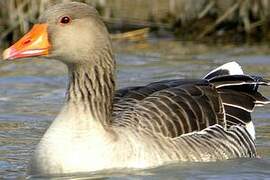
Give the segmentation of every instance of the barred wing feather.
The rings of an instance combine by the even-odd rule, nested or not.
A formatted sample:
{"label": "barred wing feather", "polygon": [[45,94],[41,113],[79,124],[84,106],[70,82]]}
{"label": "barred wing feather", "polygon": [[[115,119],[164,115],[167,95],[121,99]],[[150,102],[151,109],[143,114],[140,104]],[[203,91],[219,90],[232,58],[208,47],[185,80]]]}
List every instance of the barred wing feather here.
{"label": "barred wing feather", "polygon": [[115,97],[114,102],[113,125],[118,126],[136,128],[138,133],[144,133],[153,135],[160,139],[168,138],[166,143],[171,142],[171,146],[174,147],[173,153],[183,161],[205,161],[234,158],[239,157],[256,157],[255,141],[255,130],[252,121],[251,114],[256,106],[261,106],[270,103],[269,100],[258,92],[258,87],[261,85],[270,86],[269,81],[257,76],[244,75],[241,67],[235,61],[224,65],[210,72],[202,80],[169,80],[152,83],[145,86],[132,87],[118,90]]}
{"label": "barred wing feather", "polygon": [[[129,96],[124,97],[115,104],[114,118],[116,119],[114,123],[124,126],[136,126],[142,128],[150,129],[154,133],[160,133],[167,137],[177,137],[183,134],[201,130],[209,126],[216,124],[224,125],[224,113],[220,98],[214,86],[205,81],[197,81],[190,80],[189,83],[182,83],[180,79],[179,85],[172,86],[166,85],[169,88],[164,88],[154,91],[152,87],[156,87],[159,83],[156,83],[155,86],[151,83],[147,88],[147,93],[141,92],[145,89],[140,89],[140,92],[132,90]],[[163,83],[170,84],[170,82],[161,82],[159,87],[164,87]],[[148,95],[149,89],[153,91],[152,93]],[[117,121],[117,119],[121,119],[121,121]],[[141,95],[137,96],[138,92]]]}

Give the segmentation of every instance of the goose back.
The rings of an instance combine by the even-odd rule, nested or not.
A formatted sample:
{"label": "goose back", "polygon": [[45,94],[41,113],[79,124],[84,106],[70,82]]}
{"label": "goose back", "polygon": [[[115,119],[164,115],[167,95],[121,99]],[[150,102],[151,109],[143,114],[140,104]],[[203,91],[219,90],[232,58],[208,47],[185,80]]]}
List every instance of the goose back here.
{"label": "goose back", "polygon": [[113,125],[119,126],[130,127],[130,126],[149,130],[153,133],[162,134],[163,136],[173,138],[190,133],[202,130],[213,125],[217,124],[226,129],[236,125],[245,126],[251,122],[251,113],[256,106],[260,106],[269,103],[269,100],[257,92],[259,85],[269,85],[269,82],[260,77],[244,75],[234,75],[226,74],[223,69],[221,74],[214,72],[215,76],[209,74],[204,80],[169,80],[152,83],[145,86],[132,87],[121,89],[117,91],[114,100]]}

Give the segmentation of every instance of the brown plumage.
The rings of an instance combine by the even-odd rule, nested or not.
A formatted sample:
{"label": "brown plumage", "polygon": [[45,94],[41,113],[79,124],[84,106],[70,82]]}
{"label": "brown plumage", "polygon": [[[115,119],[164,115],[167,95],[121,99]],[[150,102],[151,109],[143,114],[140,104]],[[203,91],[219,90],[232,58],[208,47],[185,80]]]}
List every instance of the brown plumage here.
{"label": "brown plumage", "polygon": [[30,172],[34,174],[55,174],[93,171],[116,168],[146,168],[179,161],[212,161],[243,157],[256,157],[256,151],[254,142],[255,134],[250,115],[255,106],[266,104],[270,102],[257,91],[259,85],[269,85],[268,81],[261,78],[244,75],[241,68],[237,63],[231,62],[220,67],[207,74],[203,80],[169,80],[152,83],[145,86],[129,87],[115,91],[115,63],[109,35],[96,10],[84,4],[72,2],[57,5],[47,10],[40,19],[40,23],[46,24],[48,37],[50,43],[49,52],[41,50],[32,55],[33,49],[27,47],[23,54],[12,54],[13,49],[6,50],[4,54],[5,59],[43,55],[49,58],[58,59],[67,65],[69,74],[69,83],[65,105],[58,116],[47,131],[38,146],[31,161]]}

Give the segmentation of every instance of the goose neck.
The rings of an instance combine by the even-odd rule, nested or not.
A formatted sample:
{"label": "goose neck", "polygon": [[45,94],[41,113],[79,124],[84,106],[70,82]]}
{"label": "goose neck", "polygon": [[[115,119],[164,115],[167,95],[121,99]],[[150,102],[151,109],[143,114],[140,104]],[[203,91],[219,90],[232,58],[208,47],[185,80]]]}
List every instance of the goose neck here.
{"label": "goose neck", "polygon": [[81,113],[88,114],[94,119],[99,121],[104,126],[109,125],[111,120],[113,100],[113,95],[115,90],[114,73],[114,69],[112,66],[111,68],[103,66],[97,65],[90,66],[80,65],[76,65],[69,69],[69,84],[67,93],[66,98],[67,104],[74,109]]}

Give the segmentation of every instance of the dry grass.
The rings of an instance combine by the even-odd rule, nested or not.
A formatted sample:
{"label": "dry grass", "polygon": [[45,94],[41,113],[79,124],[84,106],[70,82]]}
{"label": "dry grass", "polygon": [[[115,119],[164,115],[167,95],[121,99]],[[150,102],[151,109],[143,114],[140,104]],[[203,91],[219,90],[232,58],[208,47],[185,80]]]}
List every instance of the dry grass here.
{"label": "dry grass", "polygon": [[[177,28],[186,27],[185,24],[189,24],[194,21],[199,22],[210,17],[211,21],[204,22],[197,31],[195,38],[200,39],[216,31],[221,24],[228,22],[235,22],[242,28],[244,33],[248,35],[259,29],[261,33],[267,33],[268,28],[267,28],[270,11],[270,0],[183,0],[132,0],[80,0],[83,2],[96,6],[100,11],[106,21],[137,22],[141,23],[145,26],[150,26],[154,24],[158,26],[168,26]],[[6,46],[5,42],[11,42],[15,40],[29,29],[36,20],[40,13],[49,6],[57,3],[71,1],[69,0],[0,0],[0,46]],[[176,25],[177,21],[182,26]]]}

